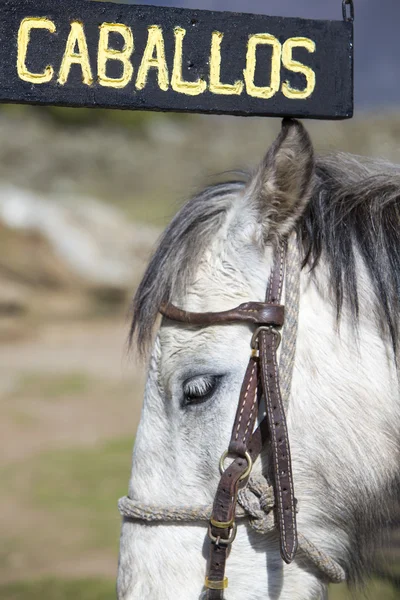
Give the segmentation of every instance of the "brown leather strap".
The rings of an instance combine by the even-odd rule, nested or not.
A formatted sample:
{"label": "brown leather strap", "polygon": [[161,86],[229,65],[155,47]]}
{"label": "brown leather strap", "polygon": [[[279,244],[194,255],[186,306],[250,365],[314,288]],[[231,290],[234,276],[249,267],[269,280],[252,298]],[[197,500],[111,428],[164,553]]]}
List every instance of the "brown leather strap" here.
{"label": "brown leather strap", "polygon": [[170,304],[161,306],[160,312],[162,315],[174,321],[196,326],[203,326],[219,324],[229,324],[237,322],[246,322],[261,325],[272,325],[280,327],[284,322],[284,307],[279,305],[273,305],[264,303],[252,302],[248,302],[228,311],[199,313],[189,312],[180,309]]}
{"label": "brown leather strap", "polygon": [[[206,596],[207,600],[223,600],[224,596],[224,581],[227,587],[228,582],[225,576],[226,561],[228,557],[231,544],[216,544],[215,542],[210,545],[210,555],[208,567],[208,574],[206,582],[209,585],[218,584],[222,587],[219,589],[208,588]],[[237,489],[240,489],[240,481],[236,480],[239,472],[243,474],[248,465],[247,461],[243,466],[243,458],[239,457],[229,467],[221,479],[214,504],[214,511],[221,510],[225,500],[220,492],[220,488],[225,489],[226,481],[228,481],[228,490],[230,481],[234,482],[231,499],[235,501],[235,508],[237,496]],[[250,437],[247,451],[254,463],[261,453],[269,438],[269,426],[267,417],[265,417]],[[227,531],[215,530],[210,526],[209,532],[213,535],[217,533],[225,540],[228,536]],[[257,409],[262,400],[262,394],[261,385],[257,390]],[[217,500],[221,500],[221,504],[216,506]]]}
{"label": "brown leather strap", "polygon": [[248,450],[248,445],[252,435],[256,418],[258,413],[258,409],[257,394],[259,382],[259,359],[255,357],[251,357],[242,386],[240,399],[231,439],[228,450],[229,454],[245,457],[245,455]]}
{"label": "brown leather strap", "polygon": [[280,549],[283,560],[289,564],[294,559],[297,548],[296,513],[290,450],[285,414],[279,386],[279,378],[277,360],[277,336],[272,332],[261,331],[259,338],[262,382],[267,412],[267,416],[272,445],[275,501],[280,538]]}
{"label": "brown leather strap", "polygon": [[219,600],[223,598],[223,590],[228,585],[225,576],[225,568],[228,551],[236,533],[235,512],[238,492],[240,485],[245,483],[251,471],[253,460],[247,448],[252,437],[261,397],[258,385],[259,379],[259,357],[251,357],[242,386],[230,443],[227,454],[238,456],[222,474],[215,498],[209,529],[209,536],[211,540],[208,572],[206,583],[208,600]]}
{"label": "brown leather strap", "polygon": [[[280,391],[277,352],[280,340],[280,334],[272,328],[261,330],[258,338],[262,382],[268,421],[272,444],[274,483],[275,498],[277,510],[278,525],[280,533],[280,548],[282,559],[289,564],[294,559],[297,548],[296,507],[294,492],[290,448],[287,429],[286,417]],[[282,247],[277,250],[266,299],[267,302],[280,304],[284,277],[285,249]]]}

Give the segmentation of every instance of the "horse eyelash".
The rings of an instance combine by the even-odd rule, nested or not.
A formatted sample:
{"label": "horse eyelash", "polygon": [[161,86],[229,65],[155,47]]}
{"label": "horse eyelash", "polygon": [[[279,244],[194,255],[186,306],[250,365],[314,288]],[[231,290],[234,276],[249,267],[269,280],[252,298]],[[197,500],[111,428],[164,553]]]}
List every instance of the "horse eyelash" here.
{"label": "horse eyelash", "polygon": [[218,377],[210,375],[208,376],[196,377],[184,383],[183,392],[184,398],[187,404],[190,404],[190,399],[192,398],[200,400],[203,400],[210,395],[211,392],[215,390],[216,385],[218,381]]}

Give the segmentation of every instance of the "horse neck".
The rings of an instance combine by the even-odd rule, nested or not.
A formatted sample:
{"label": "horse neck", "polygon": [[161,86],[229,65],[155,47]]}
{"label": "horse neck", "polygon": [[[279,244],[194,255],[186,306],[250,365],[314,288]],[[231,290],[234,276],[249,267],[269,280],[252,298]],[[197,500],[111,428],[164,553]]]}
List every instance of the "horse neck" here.
{"label": "horse neck", "polygon": [[349,571],[361,563],[362,543],[369,545],[371,531],[376,531],[390,509],[391,498],[388,490],[393,489],[399,470],[399,441],[400,411],[398,382],[395,364],[390,348],[373,319],[373,303],[365,273],[360,272],[361,305],[358,329],[345,306],[338,326],[336,311],[330,292],[326,266],[322,261],[313,276],[304,269],[301,276],[301,292],[296,357],[288,415],[296,492],[299,504],[299,529],[305,531],[311,540],[335,557],[347,562]]}

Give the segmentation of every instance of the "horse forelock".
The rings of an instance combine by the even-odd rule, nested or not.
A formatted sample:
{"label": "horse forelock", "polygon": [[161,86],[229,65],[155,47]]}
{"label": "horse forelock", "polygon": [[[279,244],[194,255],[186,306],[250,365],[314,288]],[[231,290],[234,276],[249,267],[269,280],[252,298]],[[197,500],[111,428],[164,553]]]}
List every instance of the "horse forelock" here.
{"label": "horse forelock", "polygon": [[158,312],[162,304],[170,301],[173,295],[183,296],[204,254],[209,247],[225,221],[234,199],[244,189],[247,175],[243,172],[243,179],[212,186],[207,188],[187,202],[177,214],[163,234],[144,275],[133,300],[133,316],[130,334],[130,345],[136,334],[139,350],[143,353],[148,349]]}

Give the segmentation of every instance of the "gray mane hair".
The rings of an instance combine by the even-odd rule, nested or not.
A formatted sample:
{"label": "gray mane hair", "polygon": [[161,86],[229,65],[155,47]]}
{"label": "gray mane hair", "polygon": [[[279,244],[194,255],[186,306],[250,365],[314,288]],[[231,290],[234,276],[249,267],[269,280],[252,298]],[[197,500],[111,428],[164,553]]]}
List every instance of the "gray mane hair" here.
{"label": "gray mane hair", "polygon": [[[342,153],[316,158],[316,175],[313,195],[304,213],[297,224],[297,232],[304,251],[303,267],[316,268],[322,256],[330,269],[330,282],[339,320],[345,299],[356,322],[359,312],[359,303],[356,254],[360,256],[370,277],[377,312],[382,330],[389,333],[395,355],[397,350],[399,333],[400,281],[400,167],[380,161]],[[178,213],[164,233],[144,275],[133,301],[133,318],[130,333],[130,343],[136,337],[140,351],[144,352],[151,340],[154,326],[161,304],[170,301],[172,295],[182,295],[205,250],[222,225],[236,195],[243,190],[250,178],[249,174],[243,174],[243,179],[209,187],[188,201]]]}
{"label": "gray mane hair", "polygon": [[[173,295],[183,296],[188,283],[195,271],[204,252],[224,222],[227,212],[231,208],[234,196],[244,188],[245,181],[238,180],[211,186],[192,198],[180,209],[163,234],[146,270],[133,301],[133,317],[129,340],[131,345],[136,333],[139,350],[144,353],[150,343],[155,322],[161,305],[170,301]],[[246,174],[242,173],[243,180],[247,179]]]}

